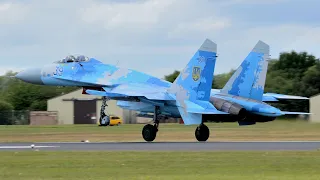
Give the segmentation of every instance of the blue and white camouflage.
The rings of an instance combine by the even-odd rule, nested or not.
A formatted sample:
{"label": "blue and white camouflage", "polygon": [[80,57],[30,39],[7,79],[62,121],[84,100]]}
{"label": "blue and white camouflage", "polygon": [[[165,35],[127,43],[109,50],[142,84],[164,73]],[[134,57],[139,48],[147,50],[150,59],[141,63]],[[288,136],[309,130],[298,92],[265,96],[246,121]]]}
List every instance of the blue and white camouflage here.
{"label": "blue and white camouflage", "polygon": [[243,97],[257,100],[261,102],[264,91],[264,87],[265,83],[269,57],[269,47],[265,42],[259,41],[242,63],[232,76],[225,86],[220,92],[223,93]]}
{"label": "blue and white camouflage", "polygon": [[[268,64],[269,54],[269,45],[261,41],[258,42],[226,84],[222,89],[211,89],[214,75],[215,64],[217,59],[217,45],[209,39],[206,39],[174,82],[172,83],[132,69],[123,68],[109,64],[105,64],[94,58],[83,56],[69,56],[52,64],[47,65],[41,68],[28,69],[17,74],[17,78],[29,83],[53,86],[74,86],[83,87],[86,94],[107,97],[111,99],[117,100],[117,105],[122,108],[147,113],[153,113],[156,105],[163,116],[178,118],[183,118],[185,125],[200,124],[204,122],[204,115],[230,115],[239,116],[244,110],[248,113],[264,117],[276,117],[288,114],[309,114],[301,112],[285,112],[266,103],[277,101],[284,99],[309,99],[304,97],[286,95],[271,93],[264,93],[264,89]],[[245,115],[245,119],[250,116]]]}

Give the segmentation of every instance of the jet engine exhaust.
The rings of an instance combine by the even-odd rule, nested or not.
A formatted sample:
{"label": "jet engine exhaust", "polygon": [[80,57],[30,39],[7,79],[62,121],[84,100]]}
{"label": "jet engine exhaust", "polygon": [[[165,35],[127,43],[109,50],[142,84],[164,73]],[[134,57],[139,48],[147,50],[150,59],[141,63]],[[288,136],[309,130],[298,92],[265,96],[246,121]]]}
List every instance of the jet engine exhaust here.
{"label": "jet engine exhaust", "polygon": [[241,117],[244,118],[245,118],[246,113],[246,109],[244,108],[240,105],[239,104],[230,102],[226,100],[213,97],[210,97],[210,101],[217,110],[228,113],[232,115],[236,115]]}

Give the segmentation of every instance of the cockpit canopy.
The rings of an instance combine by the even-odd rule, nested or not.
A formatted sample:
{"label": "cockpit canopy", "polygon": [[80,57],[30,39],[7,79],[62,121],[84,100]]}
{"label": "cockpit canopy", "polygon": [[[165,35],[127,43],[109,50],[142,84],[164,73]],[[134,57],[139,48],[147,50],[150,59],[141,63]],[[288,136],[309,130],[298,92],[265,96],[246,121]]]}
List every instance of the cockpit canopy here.
{"label": "cockpit canopy", "polygon": [[80,62],[84,62],[89,61],[90,58],[86,56],[81,55],[77,56],[70,55],[61,60],[54,62],[57,63],[67,63]]}

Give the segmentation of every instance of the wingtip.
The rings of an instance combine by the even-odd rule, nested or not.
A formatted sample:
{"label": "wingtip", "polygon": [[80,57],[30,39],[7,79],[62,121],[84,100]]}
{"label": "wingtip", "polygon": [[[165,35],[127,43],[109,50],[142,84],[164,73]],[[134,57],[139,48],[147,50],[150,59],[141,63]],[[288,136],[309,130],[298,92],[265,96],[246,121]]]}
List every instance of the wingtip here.
{"label": "wingtip", "polygon": [[217,50],[217,44],[212,41],[211,40],[207,38],[203,43],[199,49],[200,50],[202,51],[215,52],[216,54]]}

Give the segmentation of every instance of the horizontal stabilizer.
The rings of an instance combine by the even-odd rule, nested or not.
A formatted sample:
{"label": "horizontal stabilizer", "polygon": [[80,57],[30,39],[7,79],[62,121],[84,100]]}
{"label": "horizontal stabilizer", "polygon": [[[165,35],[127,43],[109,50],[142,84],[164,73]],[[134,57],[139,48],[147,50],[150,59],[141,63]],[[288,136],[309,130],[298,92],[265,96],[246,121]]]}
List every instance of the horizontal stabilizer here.
{"label": "horizontal stabilizer", "polygon": [[309,115],[313,113],[301,112],[294,112],[282,111],[280,112],[284,115]]}
{"label": "horizontal stabilizer", "polygon": [[265,93],[263,96],[263,101],[271,101],[286,100],[307,100],[310,98],[300,96],[288,95],[281,94],[271,93]]}
{"label": "horizontal stabilizer", "polygon": [[[273,93],[264,93],[262,99],[263,102],[276,102],[280,100],[307,100],[310,98],[306,97],[300,96],[289,95]],[[221,90],[222,89],[211,89],[211,96],[213,96],[217,94],[220,94]]]}

